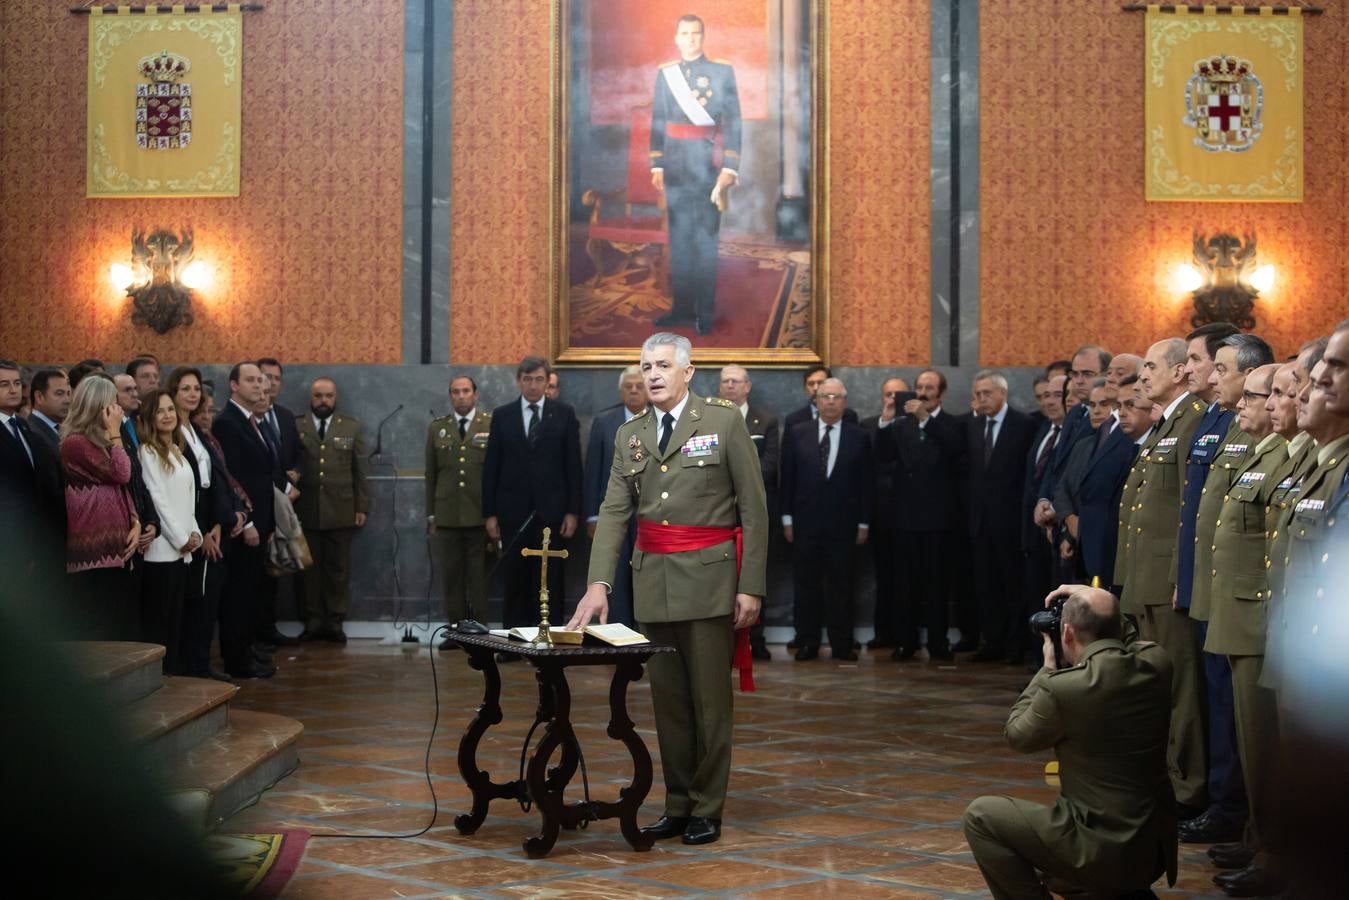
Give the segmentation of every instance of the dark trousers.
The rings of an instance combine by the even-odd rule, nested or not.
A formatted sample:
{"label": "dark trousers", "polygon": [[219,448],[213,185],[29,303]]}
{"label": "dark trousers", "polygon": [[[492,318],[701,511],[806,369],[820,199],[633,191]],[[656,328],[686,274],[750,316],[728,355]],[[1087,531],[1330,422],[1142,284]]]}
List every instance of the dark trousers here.
{"label": "dark trousers", "polygon": [[1024,564],[1024,594],[1025,602],[1023,612],[1026,619],[1037,609],[1043,608],[1043,602],[1049,591],[1064,582],[1054,580],[1056,549],[1042,536],[1043,532],[1037,529],[1037,536],[1023,552]]}
{"label": "dark trousers", "polygon": [[[510,543],[522,523],[500,524],[505,556],[500,564],[503,574],[503,625],[507,628],[538,625],[540,621],[540,607],[539,598],[541,565],[539,557],[522,557],[520,551],[524,548],[539,549],[542,544],[542,532],[545,524],[536,519],[510,547]],[[565,606],[563,560],[550,557],[548,568],[548,586],[550,605],[550,624],[566,624],[562,614]],[[552,523],[550,550],[562,550],[568,543],[560,537],[560,523]]]}
{"label": "dark trousers", "polygon": [[822,625],[826,625],[831,649],[835,653],[851,652],[853,640],[853,585],[855,562],[855,544],[851,542],[830,542],[796,537],[793,543],[793,565],[795,600],[794,610],[798,641],[804,646],[819,646]]}
{"label": "dark trousers", "polygon": [[668,216],[671,287],[673,298],[672,312],[677,315],[703,317],[710,323],[714,315],[720,212],[709,200],[716,178],[688,183],[670,183],[671,172],[667,171],[665,190]]}
{"label": "dark trousers", "polygon": [[1024,641],[1021,636],[1028,628],[1021,614],[1024,608],[1023,564],[1019,532],[1015,530],[983,529],[974,541],[975,580],[980,612],[980,630],[985,647],[993,653],[1008,656],[1021,654]]}
{"label": "dark trousers", "polygon": [[203,553],[197,552],[188,571],[183,614],[180,633],[179,673],[195,677],[209,677],[211,665],[211,647],[215,630],[221,594],[227,575],[224,559],[209,562]]}
{"label": "dark trousers", "polygon": [[957,626],[961,633],[962,641],[978,642],[980,638],[980,611],[975,574],[975,567],[972,563],[975,558],[973,543],[964,529],[950,533],[948,546],[951,550],[951,557],[955,564],[951,568],[950,589],[954,604]]}
{"label": "dark trousers", "polygon": [[254,604],[253,634],[257,640],[269,640],[271,635],[277,630],[277,600],[283,581],[293,584],[293,576],[289,574],[273,576],[265,572],[265,546],[263,575],[258,582],[258,594]]}
{"label": "dark trousers", "polygon": [[250,661],[250,650],[258,617],[257,608],[260,586],[267,577],[264,572],[265,539],[258,547],[249,547],[240,536],[231,540],[228,556],[230,561],[229,575],[220,606],[219,615],[221,652],[227,669],[243,668]]}
{"label": "dark trousers", "polygon": [[899,626],[905,615],[912,613],[912,604],[918,601],[908,595],[907,586],[898,579],[897,544],[899,533],[893,528],[872,524],[868,539],[873,561],[875,584],[873,623],[876,640],[886,644],[915,645],[906,641],[908,630]]}
{"label": "dark trousers", "polygon": [[[1243,823],[1247,818],[1248,808],[1242,765],[1237,746],[1236,718],[1231,666],[1225,655],[1202,652],[1202,660],[1206,692],[1208,768],[1208,807],[1211,814],[1225,822]],[[1198,646],[1202,647],[1206,639],[1208,622],[1193,620]]]}
{"label": "dark trousers", "polygon": [[919,647],[919,623],[927,626],[926,647],[934,652],[948,649],[949,605],[950,533],[943,531],[900,531],[896,534],[895,555],[898,560],[897,568],[902,572],[899,589],[902,593],[896,598],[897,622],[894,639],[898,645],[909,648]]}
{"label": "dark trousers", "polygon": [[190,565],[180,562],[146,562],[140,600],[140,625],[142,642],[165,646],[165,654],[162,661],[164,673],[177,674],[180,666],[180,632]]}
{"label": "dark trousers", "polygon": [[447,621],[456,622],[466,618],[486,618],[487,612],[485,579],[486,575],[486,533],[482,525],[468,527],[438,527],[431,539],[437,566],[440,570]]}
{"label": "dark trousers", "polygon": [[100,568],[69,574],[66,579],[79,616],[69,637],[80,640],[115,641],[138,641],[140,637],[139,614],[139,597],[140,575],[123,566],[115,568]]}
{"label": "dark trousers", "polygon": [[340,528],[306,532],[313,564],[302,573],[302,620],[306,631],[315,632],[323,630],[341,630],[349,604],[350,551],[354,528]]}

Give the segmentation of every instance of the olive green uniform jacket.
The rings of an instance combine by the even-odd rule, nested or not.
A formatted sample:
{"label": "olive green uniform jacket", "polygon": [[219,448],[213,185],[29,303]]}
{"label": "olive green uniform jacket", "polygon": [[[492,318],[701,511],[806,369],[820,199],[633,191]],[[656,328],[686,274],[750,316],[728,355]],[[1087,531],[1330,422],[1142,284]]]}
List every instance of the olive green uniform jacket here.
{"label": "olive green uniform jacket", "polygon": [[1174,884],[1177,861],[1175,805],[1167,764],[1172,667],[1165,650],[1152,642],[1137,642],[1127,646],[1115,638],[1090,643],[1075,666],[1054,671],[1042,669],[1022,693],[1012,709],[1004,732],[1012,749],[1027,753],[1053,748],[1060,766],[1061,794],[1052,807],[1018,803],[1025,821],[1047,848],[1074,868],[1074,881],[1098,890],[1135,883],[1140,873],[1155,872],[1161,862]]}
{"label": "olive green uniform jacket", "polygon": [[1177,548],[1181,499],[1186,455],[1205,408],[1199,400],[1186,394],[1149,440],[1144,474],[1134,499],[1130,522],[1131,534],[1122,610],[1126,613],[1142,615],[1146,606],[1171,605],[1177,578]]}
{"label": "olive green uniform jacket", "polygon": [[1247,464],[1253,442],[1252,437],[1240,428],[1238,419],[1235,415],[1219,450],[1209,467],[1196,512],[1193,584],[1189,614],[1195,621],[1210,621],[1214,582],[1218,572],[1213,559],[1216,531],[1222,521],[1223,502],[1238,475]]}
{"label": "olive green uniform jacket", "polygon": [[1114,586],[1121,589],[1127,577],[1129,562],[1133,544],[1131,538],[1132,534],[1131,519],[1136,507],[1136,497],[1139,486],[1147,470],[1147,460],[1151,434],[1139,449],[1122,488],[1119,509],[1116,559],[1113,580]]}
{"label": "olive green uniform jacket", "polygon": [[484,521],[482,510],[482,474],[491,422],[490,411],[476,410],[463,439],[459,437],[457,419],[453,414],[434,419],[428,427],[425,445],[424,479],[427,516],[434,516],[437,528],[481,527]]}
{"label": "olive green uniform jacket", "polygon": [[739,410],[728,401],[690,394],[663,455],[658,449],[658,414],[649,409],[618,428],[610,477],[592,545],[588,583],[608,583],[613,577],[631,513],[635,510],[639,518],[665,524],[732,527],[743,526],[743,561],[737,578],[735,541],[731,540],[699,550],[668,554],[632,552],[635,616],[640,623],[687,621],[731,614],[736,593],[765,596],[768,523],[764,486],[757,452]]}
{"label": "olive green uniform jacket", "polygon": [[311,415],[307,414],[296,417],[300,448],[300,495],[294,506],[305,530],[326,530],[355,527],[355,514],[369,512],[369,498],[367,486],[367,455],[359,421],[333,412],[329,420],[324,440],[320,442]]}

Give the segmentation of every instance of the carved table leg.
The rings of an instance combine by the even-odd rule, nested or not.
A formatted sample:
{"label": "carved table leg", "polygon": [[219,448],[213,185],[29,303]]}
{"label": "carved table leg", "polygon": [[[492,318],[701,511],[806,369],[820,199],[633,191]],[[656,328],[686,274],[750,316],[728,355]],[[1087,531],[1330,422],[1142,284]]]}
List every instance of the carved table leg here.
{"label": "carved table leg", "polygon": [[[526,773],[526,782],[529,793],[539,810],[542,820],[541,835],[525,840],[523,847],[528,856],[535,859],[544,857],[553,847],[564,819],[570,820],[563,806],[563,790],[571,774],[558,783],[558,776],[568,769],[568,752],[574,753],[576,740],[570,720],[570,695],[563,666],[542,664],[537,673],[540,689],[541,714],[546,704],[550,714],[544,735],[529,762]],[[563,748],[562,764],[550,775],[547,768],[548,760],[559,747]],[[575,760],[569,765],[574,772]]]}
{"label": "carved table leg", "polygon": [[619,802],[612,805],[613,812],[604,811],[610,815],[617,814],[624,837],[636,851],[647,851],[653,846],[654,838],[642,835],[637,824],[636,816],[648,793],[653,781],[652,759],[643,741],[636,733],[634,724],[628,715],[626,707],[627,684],[640,680],[644,671],[640,661],[631,659],[619,662],[616,666],[610,690],[610,704],[611,716],[607,734],[613,739],[621,741],[629,751],[634,765],[633,781],[619,790]]}
{"label": "carved table leg", "polygon": [[525,785],[517,780],[504,783],[494,783],[487,772],[477,767],[476,752],[481,739],[490,727],[503,721],[500,704],[501,678],[491,648],[465,646],[470,667],[483,672],[485,681],[485,693],[476,715],[464,733],[458,749],[458,768],[473,797],[471,813],[457,816],[453,822],[460,833],[466,835],[475,833],[485,819],[490,801],[494,799],[525,799]]}

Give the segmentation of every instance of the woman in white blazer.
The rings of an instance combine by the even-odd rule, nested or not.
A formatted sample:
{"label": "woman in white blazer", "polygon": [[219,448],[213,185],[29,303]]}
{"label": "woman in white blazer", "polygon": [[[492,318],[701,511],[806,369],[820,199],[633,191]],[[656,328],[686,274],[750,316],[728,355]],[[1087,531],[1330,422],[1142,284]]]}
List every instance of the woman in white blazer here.
{"label": "woman in white blazer", "polygon": [[195,479],[184,453],[178,412],[172,396],[165,391],[156,390],[143,399],[136,424],[143,478],[160,520],[159,534],[145,551],[145,571],[141,596],[141,640],[165,646],[164,672],[173,673],[179,671],[180,632],[189,568],[194,552],[203,545],[201,529],[195,519]]}

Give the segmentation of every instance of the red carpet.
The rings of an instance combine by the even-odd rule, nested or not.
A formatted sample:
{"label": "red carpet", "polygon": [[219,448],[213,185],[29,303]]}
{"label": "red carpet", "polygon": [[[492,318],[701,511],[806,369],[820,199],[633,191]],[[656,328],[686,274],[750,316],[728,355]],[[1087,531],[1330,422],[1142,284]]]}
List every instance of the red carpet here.
{"label": "red carpet", "polygon": [[[671,329],[692,339],[699,348],[759,348],[804,347],[809,345],[809,252],[796,248],[723,242],[718,266],[716,323],[711,334],[699,338],[690,326]],[[581,240],[572,239],[570,259],[571,292],[570,315],[570,346],[576,348],[636,347],[658,328],[653,321],[670,310],[671,299],[659,290],[645,261],[623,272],[623,255],[609,249],[605,256],[606,279],[597,287],[591,285],[594,269]]]}

